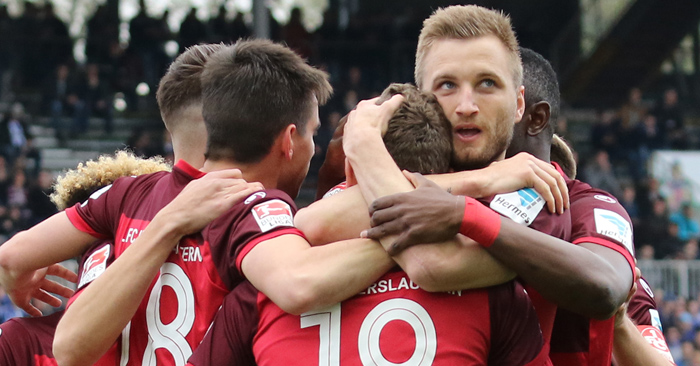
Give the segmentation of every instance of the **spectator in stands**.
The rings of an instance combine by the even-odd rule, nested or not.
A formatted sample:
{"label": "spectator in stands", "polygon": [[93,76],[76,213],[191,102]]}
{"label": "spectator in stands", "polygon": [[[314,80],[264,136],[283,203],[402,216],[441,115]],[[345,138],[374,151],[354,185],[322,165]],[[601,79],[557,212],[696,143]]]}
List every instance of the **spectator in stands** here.
{"label": "spectator in stands", "polygon": [[289,22],[280,29],[282,41],[290,48],[306,59],[313,59],[315,55],[313,42],[314,38],[312,34],[307,31],[302,22],[302,10],[298,7],[294,7],[291,12]]}
{"label": "spectator in stands", "polygon": [[685,242],[679,238],[679,226],[674,222],[669,222],[667,229],[667,235],[658,241],[655,250],[657,258],[662,259],[670,259],[679,258],[682,254],[683,249],[685,245]]}
{"label": "spectator in stands", "polygon": [[680,333],[676,327],[665,327],[666,332],[665,337],[670,351],[675,361],[676,360],[681,360],[683,355],[682,350],[682,345],[680,339]]}
{"label": "spectator in stands", "polygon": [[641,90],[638,88],[631,88],[627,102],[620,108],[620,115],[622,127],[626,129],[633,129],[640,123],[647,112],[648,108],[643,100]]}
{"label": "spectator in stands", "polygon": [[62,64],[57,66],[54,77],[50,78],[44,87],[44,100],[50,109],[52,118],[52,127],[55,129],[56,137],[59,141],[65,140],[66,127],[63,118],[65,112],[72,112],[74,117],[77,118],[77,113],[81,111],[78,98],[73,92],[73,82],[68,65]]}
{"label": "spectator in stands", "polygon": [[603,150],[599,150],[595,155],[593,160],[586,165],[583,172],[585,181],[592,186],[606,191],[617,197],[621,197],[621,187],[610,162],[608,153]]}
{"label": "spectator in stands", "polygon": [[640,246],[649,245],[654,246],[655,258],[660,259],[669,254],[663,246],[663,242],[666,237],[670,220],[669,219],[666,203],[664,199],[659,197],[653,202],[653,210],[650,216],[644,218],[643,222],[639,230],[641,234],[636,239],[636,241]]}
{"label": "spectator in stands", "polygon": [[637,246],[636,251],[636,253],[637,259],[642,260],[651,260],[655,259],[655,255],[654,248],[652,245],[648,244],[643,244],[645,245]]}
{"label": "spectator in stands", "polygon": [[670,212],[676,212],[680,210],[683,203],[686,202],[692,202],[692,183],[686,178],[681,165],[677,161],[672,165],[671,172],[671,178],[661,183],[660,190],[663,196],[667,198],[668,205]]}
{"label": "spectator in stands", "polygon": [[682,204],[680,211],[674,213],[670,216],[670,220],[678,225],[679,231],[678,236],[681,240],[686,241],[697,238],[700,234],[700,227],[693,217],[693,210],[692,206],[688,201]]}
{"label": "spectator in stands", "polygon": [[89,118],[93,116],[99,117],[104,119],[104,130],[107,135],[112,134],[113,106],[113,99],[112,94],[107,82],[100,77],[99,68],[97,64],[88,64],[85,69],[85,73],[76,84],[74,93],[81,102],[76,105],[77,113],[72,133],[75,136],[88,131],[89,125]]}
{"label": "spectator in stands", "polygon": [[659,198],[663,198],[660,189],[660,184],[658,180],[652,177],[647,177],[638,187],[637,201],[640,215],[641,218],[645,218],[652,215],[654,202]]}
{"label": "spectator in stands", "polygon": [[13,173],[12,180],[12,184],[8,188],[7,192],[8,202],[7,202],[10,207],[21,207],[26,206],[27,202],[27,182],[26,175],[22,169],[15,169]]}
{"label": "spectator in stands", "polygon": [[664,93],[663,100],[653,112],[657,117],[664,141],[664,147],[675,149],[688,149],[688,144],[687,133],[685,129],[684,117],[684,113],[679,103],[678,94],[675,88],[667,88]]}
{"label": "spectator in stands", "polygon": [[21,103],[15,103],[0,123],[0,145],[2,148],[2,154],[11,165],[12,165],[19,156],[28,151],[32,137],[28,129],[27,116]]}
{"label": "spectator in stands", "polygon": [[38,42],[41,55],[39,59],[42,66],[38,81],[44,80],[47,76],[46,71],[51,71],[57,64],[69,63],[73,63],[73,49],[72,40],[69,35],[68,28],[63,21],[58,18],[54,12],[53,6],[50,2],[46,2],[40,14],[39,27],[40,32]]}
{"label": "spectator in stands", "polygon": [[619,123],[616,123],[616,112],[612,110],[598,111],[597,119],[590,131],[590,142],[593,148],[606,151],[610,156],[612,160],[619,160],[618,141],[618,136],[616,131]]}
{"label": "spectator in stands", "polygon": [[642,177],[647,175],[647,163],[652,152],[663,147],[663,139],[655,116],[651,114],[647,114],[643,119],[642,123],[637,125],[636,132],[632,137],[637,140],[637,154],[632,154],[630,164],[635,164],[631,167],[633,177],[637,178]]}
{"label": "spectator in stands", "polygon": [[695,260],[699,259],[698,254],[699,256],[699,248],[697,239],[689,239],[685,244],[683,248],[682,254],[680,259],[687,260]]}
{"label": "spectator in stands", "polygon": [[181,24],[178,36],[178,42],[180,46],[180,52],[183,52],[186,48],[200,43],[206,41],[207,35],[207,30],[205,24],[196,17],[196,8],[192,8]]}
{"label": "spectator in stands", "polygon": [[626,184],[623,188],[622,194],[619,200],[621,205],[623,206],[629,215],[634,227],[636,227],[639,225],[640,215],[639,210],[637,206],[636,190],[634,186],[630,184]]}
{"label": "spectator in stands", "polygon": [[53,174],[47,170],[42,170],[39,174],[37,180],[30,185],[27,196],[27,207],[30,212],[29,224],[33,226],[35,224],[49,217],[57,212],[56,208],[49,198],[49,196],[52,192]]}

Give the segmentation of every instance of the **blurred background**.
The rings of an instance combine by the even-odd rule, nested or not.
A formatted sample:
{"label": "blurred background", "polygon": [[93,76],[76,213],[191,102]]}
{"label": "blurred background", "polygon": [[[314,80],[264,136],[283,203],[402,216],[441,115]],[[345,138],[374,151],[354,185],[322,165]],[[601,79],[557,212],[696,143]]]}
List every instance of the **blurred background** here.
{"label": "blurred background", "polygon": [[[317,137],[317,153],[297,203],[303,207],[313,199],[317,171],[324,158],[325,148],[339,120],[361,100],[375,96],[390,82],[412,82],[415,50],[423,19],[439,6],[470,3],[503,10],[510,15],[522,46],[531,48],[548,58],[559,75],[564,108],[556,129],[577,151],[579,178],[616,196],[634,220],[637,257],[644,275],[654,287],[669,345],[679,365],[690,365],[693,358],[700,360],[700,265],[698,258],[700,183],[700,0],[489,0],[466,2],[439,0],[68,0],[0,0],[0,242],[56,212],[47,197],[54,177],[64,169],[74,167],[80,162],[127,146],[140,155],[172,157],[172,148],[156,107],[155,92],[159,80],[174,57],[186,47],[203,42],[230,42],[242,37],[265,37],[286,43],[317,66],[328,71],[336,93],[321,111],[322,127]],[[0,290],[0,321],[21,315]]]}

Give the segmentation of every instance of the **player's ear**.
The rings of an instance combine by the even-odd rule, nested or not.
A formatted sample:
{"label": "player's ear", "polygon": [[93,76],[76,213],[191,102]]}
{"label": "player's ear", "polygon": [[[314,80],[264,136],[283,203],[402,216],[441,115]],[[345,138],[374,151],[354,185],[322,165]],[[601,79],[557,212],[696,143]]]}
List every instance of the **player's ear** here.
{"label": "player's ear", "polygon": [[549,124],[549,120],[551,115],[551,107],[549,103],[545,101],[541,101],[534,104],[528,108],[528,114],[530,117],[530,122],[527,127],[527,133],[531,136],[535,136],[542,132]]}
{"label": "player's ear", "polygon": [[525,112],[525,99],[524,94],[525,88],[522,84],[517,90],[517,94],[516,107],[517,107],[515,119],[515,123],[518,123],[522,118]]}
{"label": "player's ear", "polygon": [[294,144],[293,137],[296,132],[297,128],[295,124],[289,124],[280,135],[279,140],[280,151],[286,160],[291,160],[293,156],[294,148]]}

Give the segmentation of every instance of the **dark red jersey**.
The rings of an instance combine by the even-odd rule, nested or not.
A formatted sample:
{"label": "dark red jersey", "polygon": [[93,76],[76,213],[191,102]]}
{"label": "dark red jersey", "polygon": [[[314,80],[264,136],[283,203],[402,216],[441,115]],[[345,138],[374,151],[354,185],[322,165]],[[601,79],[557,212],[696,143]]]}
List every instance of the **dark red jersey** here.
{"label": "dark red jersey", "polygon": [[56,362],[53,357],[52,346],[56,327],[63,314],[62,310],[51,315],[39,317],[13,318],[0,325],[0,366],[57,366]]}
{"label": "dark red jersey", "polygon": [[[634,273],[635,262],[631,220],[625,210],[613,196],[580,181],[567,179],[567,185],[569,189],[572,226],[571,242],[575,244],[592,243],[615,250],[626,258],[630,267],[630,271]],[[564,309],[558,309],[552,337],[550,358],[556,366],[575,366],[579,365],[596,366],[611,365],[614,319],[599,321],[573,313]]]}
{"label": "dark red jersey", "polygon": [[[0,325],[0,366],[55,366],[56,362],[53,357],[52,346],[56,327],[65,311],[61,310],[50,315],[40,317],[14,318]],[[79,273],[79,290],[85,286],[100,274],[113,259],[109,251],[111,243],[98,241],[87,250],[80,261]],[[76,298],[77,293],[71,297],[69,303]]]}
{"label": "dark red jersey", "polygon": [[671,364],[675,364],[669,348],[665,340],[658,310],[657,311],[654,295],[651,288],[644,278],[640,278],[637,282],[637,288],[628,305],[627,314],[633,321],[644,338],[651,346],[668,359]]}
{"label": "dark red jersey", "polygon": [[[293,225],[294,203],[288,195],[278,190],[268,190],[255,193],[207,226],[199,233],[183,238],[164,263],[128,326],[124,330],[118,344],[119,350],[117,364],[130,365],[153,364],[182,366],[203,338],[226,294],[244,279],[238,268],[244,256],[258,243],[267,239],[287,234],[302,235]],[[79,229],[99,238],[115,238],[115,254],[118,258],[146,227],[159,210],[169,203],[189,182],[205,174],[180,160],[171,173],[161,172],[135,177],[122,178],[92,195],[89,201],[66,210],[70,220]]]}
{"label": "dark red jersey", "polygon": [[550,365],[535,310],[521,285],[513,281],[506,284],[486,289],[445,293],[429,293],[420,289],[401,271],[391,271],[357,296],[325,309],[296,316],[285,313],[265,296],[246,283],[240,285],[227,297],[208,334],[189,362],[196,366],[254,365],[256,359],[258,365],[355,365],[401,363],[407,362],[418,365]]}
{"label": "dark red jersey", "polygon": [[[500,214],[540,232],[568,241],[571,228],[571,218],[568,211],[561,215],[553,214],[546,209],[544,200],[532,187],[509,193],[497,195],[491,198],[480,200],[486,205]],[[525,288],[531,299],[538,314],[546,345],[548,348],[552,334],[552,329],[557,309],[555,304],[545,299],[530,285],[524,284]]]}

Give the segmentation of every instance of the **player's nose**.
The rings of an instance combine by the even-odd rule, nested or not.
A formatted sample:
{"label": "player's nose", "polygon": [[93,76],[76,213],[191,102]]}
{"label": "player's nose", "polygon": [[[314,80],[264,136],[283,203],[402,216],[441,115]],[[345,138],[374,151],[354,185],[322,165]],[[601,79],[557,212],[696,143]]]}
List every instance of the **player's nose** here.
{"label": "player's nose", "polygon": [[465,116],[470,116],[478,112],[479,110],[478,106],[475,101],[474,96],[474,90],[470,87],[465,87],[460,89],[458,104],[456,110],[455,110],[457,114]]}

